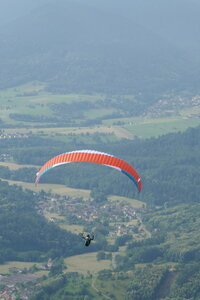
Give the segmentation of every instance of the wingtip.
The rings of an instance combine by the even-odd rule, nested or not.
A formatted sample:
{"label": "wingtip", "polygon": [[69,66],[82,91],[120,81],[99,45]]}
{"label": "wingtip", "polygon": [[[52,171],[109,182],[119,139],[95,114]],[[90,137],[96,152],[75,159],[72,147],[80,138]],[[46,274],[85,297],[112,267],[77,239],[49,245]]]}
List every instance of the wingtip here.
{"label": "wingtip", "polygon": [[35,182],[35,186],[37,186],[39,181],[39,177],[37,172]]}
{"label": "wingtip", "polygon": [[138,180],[138,191],[141,192],[142,190],[142,182],[140,177]]}

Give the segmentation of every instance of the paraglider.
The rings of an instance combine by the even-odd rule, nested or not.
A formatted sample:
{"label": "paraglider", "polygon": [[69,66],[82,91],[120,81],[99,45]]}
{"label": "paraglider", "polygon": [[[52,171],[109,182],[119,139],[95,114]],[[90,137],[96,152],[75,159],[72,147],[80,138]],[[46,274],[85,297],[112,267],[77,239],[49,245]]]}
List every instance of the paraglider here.
{"label": "paraglider", "polygon": [[99,164],[103,165],[108,166],[117,170],[120,171],[126,175],[134,182],[137,187],[138,191],[141,192],[142,188],[142,184],[141,179],[137,172],[136,171],[130,164],[123,160],[112,155],[102,152],[91,150],[79,150],[77,151],[67,152],[59,155],[52,158],[44,164],[36,175],[35,185],[36,184],[37,185],[41,176],[54,167],[70,163],[77,162],[86,162]]}
{"label": "paraglider", "polygon": [[85,241],[85,245],[87,248],[90,244],[93,239],[94,241],[94,234],[88,234],[82,233],[82,235],[81,233],[82,237]]}

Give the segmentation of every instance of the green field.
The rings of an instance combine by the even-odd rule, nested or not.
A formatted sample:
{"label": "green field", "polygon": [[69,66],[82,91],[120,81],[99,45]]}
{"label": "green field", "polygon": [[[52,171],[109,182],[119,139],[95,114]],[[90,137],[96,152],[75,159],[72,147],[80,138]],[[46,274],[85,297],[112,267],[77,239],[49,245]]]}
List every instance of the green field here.
{"label": "green field", "polygon": [[106,269],[110,269],[112,268],[111,261],[109,260],[105,260],[97,261],[96,257],[97,253],[96,252],[94,253],[85,254],[73,256],[65,259],[65,263],[67,266],[67,272],[78,272],[83,274],[87,274],[88,272],[92,273],[96,273],[101,270]]}
{"label": "green field", "polygon": [[156,137],[172,132],[176,132],[183,131],[190,127],[196,127],[200,125],[200,118],[194,118],[174,117],[170,117],[168,118],[151,119],[143,120],[136,120],[133,125],[127,125],[123,126],[124,129],[130,131],[130,133],[134,136],[140,137],[143,138]]}
{"label": "green field", "polygon": [[[51,138],[55,135],[62,135],[61,139],[69,135],[94,134],[96,133],[114,135],[117,139],[127,138],[125,139],[133,139],[137,137],[145,138],[154,137],[171,132],[183,131],[190,127],[195,127],[200,125],[200,119],[197,114],[200,112],[200,107],[191,107],[177,110],[177,115],[172,117],[152,118],[147,116],[131,117],[124,117],[126,109],[122,107],[115,109],[114,104],[109,108],[109,101],[113,101],[117,104],[118,98],[112,95],[109,99],[106,95],[95,94],[97,95],[83,95],[69,94],[63,95],[47,93],[44,89],[45,86],[41,83],[31,83],[26,85],[10,89],[0,91],[0,120],[6,125],[12,126],[12,129],[3,129],[7,133],[29,133],[30,131],[35,134],[46,134]],[[72,120],[76,126],[71,125],[66,127],[56,126],[56,122],[64,117],[66,112],[69,117],[72,112]],[[92,123],[91,126],[81,126],[82,122],[99,119],[98,118],[102,119],[102,124],[98,124]],[[133,103],[137,102],[133,95],[124,95],[124,101],[128,101]],[[70,111],[62,112],[62,105],[74,105],[73,107],[69,106]],[[51,106],[56,104],[56,106],[61,106],[58,111],[53,111]],[[116,113],[122,116],[119,118],[113,117]],[[16,114],[18,119],[13,118],[12,114]],[[25,119],[20,120],[22,115],[26,115]],[[76,104],[79,111],[76,112]],[[35,121],[30,119],[35,117]],[[60,139],[57,136],[53,138]]]}
{"label": "green field", "polygon": [[45,128],[32,128],[31,130],[28,128],[14,128],[4,129],[4,132],[8,134],[13,134],[17,133],[24,134],[28,134],[31,132],[32,134],[45,135],[56,138],[56,140],[62,140],[70,135],[74,135],[91,134],[99,133],[102,134],[113,135],[120,139],[122,138],[133,139],[133,135],[128,129],[122,128],[118,126],[109,126],[107,127],[103,125],[102,126],[84,127],[58,127],[53,128],[49,127]]}
{"label": "green field", "polygon": [[[88,272],[92,273],[96,273],[102,270],[107,269],[112,269],[113,265],[111,260],[102,260],[98,261],[96,258],[97,252],[93,252],[95,253],[91,253],[73,256],[65,259],[65,262],[67,266],[67,272],[78,272],[83,274],[87,274]],[[114,257],[116,254],[123,254],[126,248],[124,245],[123,247],[119,247],[119,251],[114,253],[113,254]]]}
{"label": "green field", "polygon": [[7,181],[10,185],[15,184],[21,186],[25,189],[28,189],[33,191],[37,193],[38,192],[42,191],[49,192],[53,194],[63,195],[67,195],[73,197],[77,197],[77,198],[81,197],[84,199],[88,199],[90,194],[90,190],[77,189],[69,188],[63,185],[55,184],[38,184],[36,187],[34,183],[28,183],[20,181],[8,180],[2,179],[0,180]]}
{"label": "green field", "polygon": [[125,202],[132,206],[132,207],[136,209],[145,207],[146,205],[147,204],[143,202],[138,200],[125,197],[113,195],[110,195],[108,198],[108,200],[113,201]]}

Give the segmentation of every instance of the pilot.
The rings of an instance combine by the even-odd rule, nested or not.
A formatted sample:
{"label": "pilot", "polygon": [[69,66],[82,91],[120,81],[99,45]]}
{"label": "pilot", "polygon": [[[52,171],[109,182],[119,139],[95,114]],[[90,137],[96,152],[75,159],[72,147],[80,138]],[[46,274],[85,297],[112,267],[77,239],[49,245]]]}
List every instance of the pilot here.
{"label": "pilot", "polygon": [[84,235],[86,234],[82,233],[82,237],[85,241],[85,246],[89,246],[92,240],[94,240],[94,235],[93,234],[89,235],[91,234]]}

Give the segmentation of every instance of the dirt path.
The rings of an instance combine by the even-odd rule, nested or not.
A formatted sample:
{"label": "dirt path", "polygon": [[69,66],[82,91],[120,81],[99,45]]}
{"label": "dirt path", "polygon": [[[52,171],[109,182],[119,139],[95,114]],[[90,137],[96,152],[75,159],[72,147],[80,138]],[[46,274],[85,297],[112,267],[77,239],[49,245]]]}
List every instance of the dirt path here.
{"label": "dirt path", "polygon": [[147,237],[147,238],[151,238],[152,235],[151,232],[148,231],[144,225],[140,216],[138,215],[137,214],[137,219],[138,219],[141,225],[140,224],[140,229],[144,229],[142,230],[146,233]]}
{"label": "dirt path", "polygon": [[94,274],[93,276],[92,283],[92,285],[91,285],[93,289],[106,299],[111,299],[111,298],[99,290],[95,285],[95,283],[97,278]]}
{"label": "dirt path", "polygon": [[115,258],[118,253],[119,252],[115,253],[112,253],[112,261],[111,262],[113,270],[114,268],[115,270],[117,266],[116,263]]}

